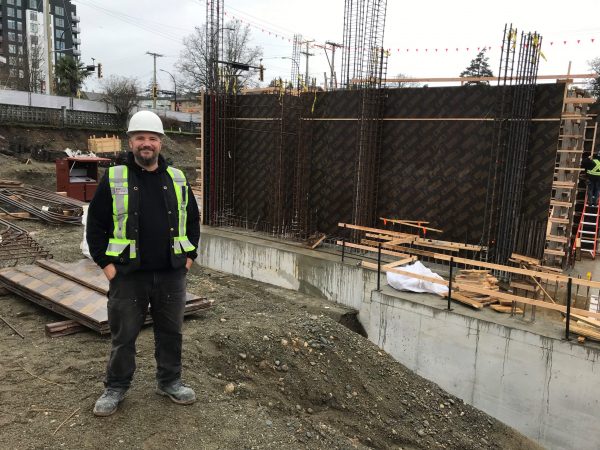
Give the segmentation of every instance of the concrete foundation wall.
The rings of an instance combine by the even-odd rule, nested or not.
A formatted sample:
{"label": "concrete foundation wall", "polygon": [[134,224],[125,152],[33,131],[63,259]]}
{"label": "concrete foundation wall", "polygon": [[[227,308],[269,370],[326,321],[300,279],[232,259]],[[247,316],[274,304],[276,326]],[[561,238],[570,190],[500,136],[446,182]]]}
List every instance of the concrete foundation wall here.
{"label": "concrete foundation wall", "polygon": [[204,228],[198,263],[210,268],[326,298],[358,310],[359,318],[370,339],[407,367],[472,405],[497,418],[548,448],[555,449],[600,449],[600,428],[598,424],[600,409],[599,350],[512,326],[510,320],[499,323],[462,312],[461,306],[455,311],[444,311],[444,302],[432,296],[397,292],[387,287],[380,292],[375,291],[376,273],[358,267],[349,259],[343,265],[339,257],[311,251],[283,243]]}
{"label": "concrete foundation wall", "polygon": [[442,388],[509,425],[548,448],[563,449],[600,449],[600,429],[597,425],[600,411],[599,364],[600,352],[580,345],[491,322],[474,318],[401,299],[383,292],[373,292],[368,317],[358,318],[370,320],[368,324],[363,323],[372,340],[399,361],[420,375],[439,384]]}

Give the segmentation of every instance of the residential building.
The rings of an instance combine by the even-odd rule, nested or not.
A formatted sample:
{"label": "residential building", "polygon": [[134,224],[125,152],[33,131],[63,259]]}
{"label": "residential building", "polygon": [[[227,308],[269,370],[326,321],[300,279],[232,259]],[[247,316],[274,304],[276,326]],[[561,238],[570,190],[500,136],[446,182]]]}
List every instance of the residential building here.
{"label": "residential building", "polygon": [[81,42],[80,37],[79,18],[76,13],[76,6],[69,0],[0,0],[0,88],[9,88],[34,92],[51,93],[52,89],[51,80],[54,66],[59,59],[67,55],[77,58],[81,55],[80,46]]}

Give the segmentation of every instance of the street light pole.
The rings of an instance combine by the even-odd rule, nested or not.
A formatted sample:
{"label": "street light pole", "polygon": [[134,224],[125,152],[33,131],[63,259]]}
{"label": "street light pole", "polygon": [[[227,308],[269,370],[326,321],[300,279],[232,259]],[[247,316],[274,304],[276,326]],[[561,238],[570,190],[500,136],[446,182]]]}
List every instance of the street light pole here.
{"label": "street light pole", "polygon": [[174,86],[174,111],[178,111],[177,100],[177,96],[176,81],[174,76],[169,72],[163,69],[159,69],[159,70],[164,72],[171,76]]}

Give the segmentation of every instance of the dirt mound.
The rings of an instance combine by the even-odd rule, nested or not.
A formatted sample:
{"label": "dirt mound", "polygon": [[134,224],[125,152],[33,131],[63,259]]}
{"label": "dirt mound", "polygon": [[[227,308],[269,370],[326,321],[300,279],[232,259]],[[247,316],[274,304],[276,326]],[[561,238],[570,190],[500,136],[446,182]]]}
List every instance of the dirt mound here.
{"label": "dirt mound", "polygon": [[[138,371],[132,388],[117,415],[102,419],[92,416],[92,405],[102,389],[102,380],[110,341],[91,332],[54,339],[45,338],[42,325],[62,318],[15,296],[0,297],[0,314],[25,335],[23,340],[0,323],[0,379],[0,448],[141,448],[145,449],[290,448],[375,448],[527,449],[540,448],[504,425],[409,371],[367,340],[333,320],[340,315],[336,306],[319,299],[194,266],[188,280],[188,290],[215,300],[214,308],[186,320],[184,331],[184,378],[198,392],[199,402],[184,408],[154,394],[153,336],[151,328],[145,328],[138,341]],[[19,222],[21,226],[34,229],[34,236],[61,260],[74,260],[80,257],[81,227],[50,227]]]}

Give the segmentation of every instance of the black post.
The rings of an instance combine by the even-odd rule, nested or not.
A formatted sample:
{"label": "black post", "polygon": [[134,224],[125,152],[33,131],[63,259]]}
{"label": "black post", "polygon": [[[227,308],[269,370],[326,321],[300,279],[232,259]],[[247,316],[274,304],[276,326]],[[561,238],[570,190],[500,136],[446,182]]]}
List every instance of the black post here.
{"label": "black post", "polygon": [[449,277],[449,284],[448,289],[449,287],[448,296],[448,302],[447,309],[451,311],[451,299],[452,287],[453,269],[454,263],[453,258],[452,256],[450,260]]}
{"label": "black post", "polygon": [[342,253],[341,257],[342,263],[344,260],[345,252],[346,234],[346,225],[344,224],[343,236],[342,243]]}
{"label": "black post", "polygon": [[566,330],[565,339],[569,341],[569,329],[570,325],[571,307],[571,303],[572,283],[572,279],[573,278],[569,277],[567,287],[566,311]]}
{"label": "black post", "polygon": [[381,265],[381,241],[378,245],[377,272],[377,291],[380,291],[380,285]]}

